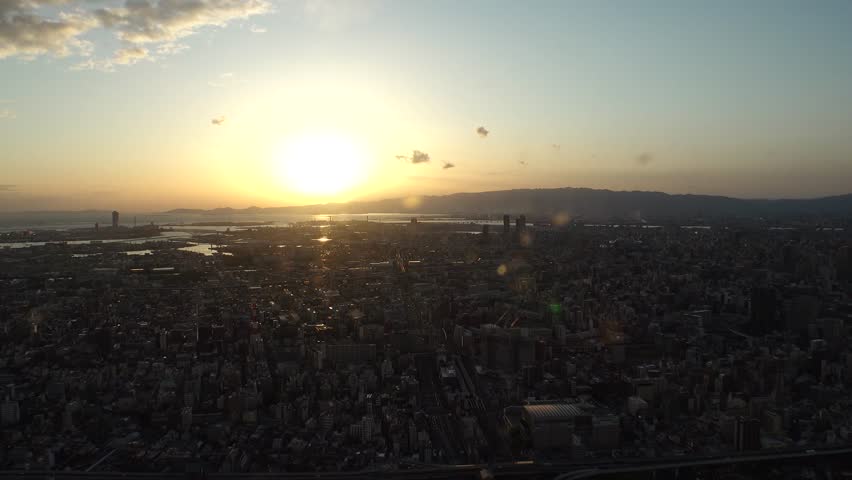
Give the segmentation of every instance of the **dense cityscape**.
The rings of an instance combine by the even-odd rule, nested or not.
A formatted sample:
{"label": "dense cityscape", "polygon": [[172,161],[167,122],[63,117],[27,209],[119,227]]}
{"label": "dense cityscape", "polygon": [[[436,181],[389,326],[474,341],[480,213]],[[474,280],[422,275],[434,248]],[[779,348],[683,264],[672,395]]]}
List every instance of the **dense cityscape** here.
{"label": "dense cityscape", "polygon": [[[50,241],[0,249],[0,380],[3,448],[0,455],[3,470],[182,473],[397,471],[440,466],[475,465],[497,471],[500,465],[574,465],[725,457],[776,452],[813,453],[849,445],[852,426],[852,354],[847,327],[852,315],[852,259],[848,229],[800,224],[781,228],[755,221],[693,225],[591,224],[560,217],[527,221],[524,215],[479,223],[328,221],[278,226],[196,229],[186,238],[167,237],[170,227],[120,225],[117,211],[112,224],[62,233],[88,242]],[[21,231],[1,234],[3,242],[20,242],[61,233]],[[97,238],[153,237],[133,244]]]}
{"label": "dense cityscape", "polygon": [[500,0],[0,0],[0,480],[852,480],[852,1]]}

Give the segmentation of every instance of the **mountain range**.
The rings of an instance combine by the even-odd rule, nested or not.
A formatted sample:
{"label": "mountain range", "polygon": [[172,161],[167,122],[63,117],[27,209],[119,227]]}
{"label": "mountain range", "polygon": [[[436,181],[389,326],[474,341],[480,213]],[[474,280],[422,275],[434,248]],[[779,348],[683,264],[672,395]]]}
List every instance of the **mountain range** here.
{"label": "mountain range", "polygon": [[581,188],[553,188],[549,189],[521,189],[379,200],[268,208],[252,207],[243,209],[221,208],[207,210],[193,209],[176,209],[163,213],[178,214],[345,214],[390,213],[497,214],[553,215],[558,213],[591,219],[624,218],[693,217],[697,216],[718,217],[798,216],[803,215],[841,216],[852,215],[852,194],[808,199],[746,199],[708,195],[673,194],[641,191],[616,191]]}

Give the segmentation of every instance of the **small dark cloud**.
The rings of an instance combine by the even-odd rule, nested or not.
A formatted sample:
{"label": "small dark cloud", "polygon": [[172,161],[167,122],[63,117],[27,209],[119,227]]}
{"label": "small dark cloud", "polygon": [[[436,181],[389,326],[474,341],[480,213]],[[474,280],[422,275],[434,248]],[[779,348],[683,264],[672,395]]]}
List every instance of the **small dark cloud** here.
{"label": "small dark cloud", "polygon": [[212,119],[211,122],[213,125],[220,126],[223,124],[224,124],[225,120],[226,120],[224,116],[220,116]]}
{"label": "small dark cloud", "polygon": [[561,149],[561,145],[559,144],[553,144],[552,143],[551,148],[556,151],[560,151]]}
{"label": "small dark cloud", "polygon": [[528,162],[525,160],[519,160],[518,163],[523,166],[525,167],[528,166]]}
{"label": "small dark cloud", "polygon": [[645,152],[640,154],[636,157],[636,162],[641,166],[645,166],[649,164],[654,161],[654,157],[651,153]]}
{"label": "small dark cloud", "polygon": [[411,163],[415,164],[426,163],[430,161],[430,157],[429,154],[418,150],[414,150],[410,158]]}
{"label": "small dark cloud", "polygon": [[408,156],[404,155],[397,155],[394,157],[398,160],[408,160],[409,158]]}
{"label": "small dark cloud", "polygon": [[449,162],[445,162],[442,168],[446,170],[446,169],[450,169],[455,167],[455,165],[454,164]]}
{"label": "small dark cloud", "polygon": [[481,137],[484,138],[488,136],[490,132],[484,126],[480,126],[476,129],[476,133]]}
{"label": "small dark cloud", "polygon": [[6,191],[5,192],[11,191],[15,191],[17,187],[16,185],[6,184],[0,184],[0,192]]}

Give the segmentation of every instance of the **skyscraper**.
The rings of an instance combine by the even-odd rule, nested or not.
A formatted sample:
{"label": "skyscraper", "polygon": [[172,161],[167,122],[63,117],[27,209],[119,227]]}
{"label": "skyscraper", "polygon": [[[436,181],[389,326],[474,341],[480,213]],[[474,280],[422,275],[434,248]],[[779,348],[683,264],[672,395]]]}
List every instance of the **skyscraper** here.
{"label": "skyscraper", "polygon": [[778,307],[777,294],[773,288],[765,286],[760,286],[753,288],[751,295],[750,310],[749,333],[760,335],[771,332],[773,329],[777,329],[776,318]]}
{"label": "skyscraper", "polygon": [[117,228],[119,224],[119,212],[117,211],[113,211],[112,214],[112,226],[113,228]]}
{"label": "skyscraper", "polygon": [[734,442],[736,450],[741,452],[745,451],[758,450],[761,448],[760,435],[760,421],[753,418],[737,417],[735,425]]}
{"label": "skyscraper", "polygon": [[504,214],[503,217],[503,232],[504,236],[508,237],[510,233],[511,225],[510,217],[508,214]]}

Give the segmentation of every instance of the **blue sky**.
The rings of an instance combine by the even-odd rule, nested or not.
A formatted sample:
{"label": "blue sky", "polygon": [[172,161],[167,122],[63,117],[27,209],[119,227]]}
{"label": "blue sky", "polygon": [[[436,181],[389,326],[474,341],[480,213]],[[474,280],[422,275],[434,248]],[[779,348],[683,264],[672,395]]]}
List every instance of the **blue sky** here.
{"label": "blue sky", "polygon": [[[0,165],[0,209],[106,208],[113,205],[138,209],[289,204],[511,188],[572,186],[722,194],[748,197],[815,196],[849,192],[852,166],[852,2],[539,1],[535,2],[463,1],[204,0],[197,2],[149,0],[146,8],[123,1],[10,0],[0,7]],[[317,174],[330,175],[357,161],[358,178],[336,191],[306,191],[291,180]],[[338,147],[318,150],[341,153],[335,158],[292,158],[286,145],[320,137]],[[414,150],[428,152],[431,161],[415,164],[403,160]],[[487,138],[475,134],[480,125],[490,130]]]}

